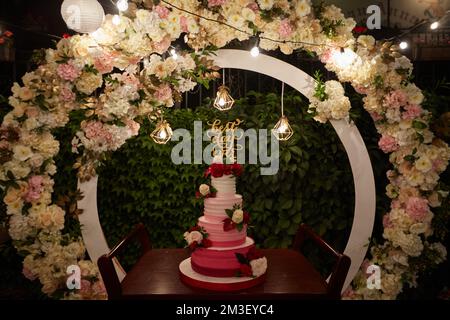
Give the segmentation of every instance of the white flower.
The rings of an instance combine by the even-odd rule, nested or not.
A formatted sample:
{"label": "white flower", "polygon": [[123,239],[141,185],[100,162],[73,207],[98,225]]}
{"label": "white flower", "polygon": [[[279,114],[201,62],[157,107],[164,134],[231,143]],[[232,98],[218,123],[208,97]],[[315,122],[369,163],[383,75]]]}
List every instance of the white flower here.
{"label": "white flower", "polygon": [[440,258],[437,262],[436,260],[436,264],[438,264],[446,260],[447,255],[447,251],[446,247],[441,244],[440,242],[435,242],[437,243],[433,243],[429,246],[431,250],[432,250],[436,251],[439,255],[441,259]]}
{"label": "white flower", "polygon": [[269,10],[273,7],[274,3],[274,0],[257,0],[258,3],[260,8],[263,10]]}
{"label": "white flower", "polygon": [[432,163],[428,157],[426,156],[421,156],[415,163],[415,165],[416,169],[424,173],[425,173],[432,169]]}
{"label": "white flower", "polygon": [[14,158],[20,161],[24,161],[32,157],[33,153],[30,147],[21,145],[17,145],[13,147]]}
{"label": "white flower", "polygon": [[419,234],[424,233],[427,229],[428,228],[426,224],[422,223],[415,223],[410,227],[409,231],[414,234]]}
{"label": "white flower", "polygon": [[32,229],[30,227],[28,223],[29,218],[26,216],[20,214],[16,214],[11,217],[9,221],[9,233],[12,239],[15,240],[24,240],[32,233]]}
{"label": "white flower", "polygon": [[267,268],[267,261],[266,257],[264,257],[250,261],[250,265],[252,269],[253,276],[258,277],[262,275],[266,272]]}
{"label": "white flower", "polygon": [[299,0],[295,9],[298,17],[303,17],[310,14],[311,12],[311,8],[310,1],[308,0]]}
{"label": "white flower", "polygon": [[234,211],[232,217],[232,221],[237,224],[241,223],[243,220],[243,211],[240,209],[238,209]]}
{"label": "white flower", "polygon": [[205,184],[201,184],[199,188],[199,191],[201,195],[205,196],[209,194],[210,192],[210,188],[209,186]]}
{"label": "white flower", "polygon": [[201,243],[203,239],[203,235],[198,231],[192,231],[190,234],[191,243],[192,242],[197,242],[199,244]]}
{"label": "white flower", "polygon": [[190,232],[185,232],[183,235],[183,236],[185,240],[188,244],[189,246],[192,243],[191,234]]}
{"label": "white flower", "polygon": [[85,94],[89,95],[93,93],[96,89],[102,86],[103,81],[102,76],[100,73],[96,74],[89,72],[84,72],[81,77],[77,80],[76,85],[77,90]]}
{"label": "white flower", "polygon": [[370,50],[374,47],[375,43],[376,42],[374,37],[367,35],[362,35],[358,37],[357,42],[365,47]]}
{"label": "white flower", "polygon": [[247,8],[243,8],[241,14],[244,19],[251,22],[255,21],[256,16],[252,9]]}
{"label": "white flower", "polygon": [[237,28],[239,28],[243,26],[245,20],[244,19],[240,14],[234,14],[230,16],[227,21],[228,23],[229,24]]}

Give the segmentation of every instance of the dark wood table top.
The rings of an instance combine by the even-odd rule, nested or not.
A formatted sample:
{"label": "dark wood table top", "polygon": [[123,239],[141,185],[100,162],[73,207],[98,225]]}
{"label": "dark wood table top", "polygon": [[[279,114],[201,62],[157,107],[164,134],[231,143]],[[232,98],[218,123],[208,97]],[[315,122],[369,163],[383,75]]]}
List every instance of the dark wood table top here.
{"label": "dark wood table top", "polygon": [[144,254],[124,279],[121,284],[123,297],[130,299],[152,299],[215,300],[234,299],[238,300],[247,299],[322,299],[327,298],[327,283],[300,252],[287,249],[262,249],[261,251],[268,259],[267,279],[264,283],[246,290],[232,293],[214,292],[187,286],[179,278],[179,263],[190,256],[190,252],[186,249],[153,249]]}

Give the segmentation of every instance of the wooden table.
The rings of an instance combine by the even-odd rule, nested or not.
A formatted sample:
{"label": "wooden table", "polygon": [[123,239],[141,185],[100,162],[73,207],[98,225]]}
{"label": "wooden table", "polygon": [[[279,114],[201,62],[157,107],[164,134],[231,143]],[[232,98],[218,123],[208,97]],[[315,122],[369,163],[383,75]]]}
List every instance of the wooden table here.
{"label": "wooden table", "polygon": [[302,254],[296,251],[287,249],[262,249],[261,251],[268,259],[267,280],[262,284],[247,290],[233,293],[213,292],[189,287],[180,281],[178,267],[180,262],[189,257],[190,252],[186,249],[153,249],[145,253],[123,280],[121,284],[123,299],[172,299],[195,300],[235,300],[256,299],[260,300],[293,299],[327,299],[327,285],[320,275],[306,259]]}

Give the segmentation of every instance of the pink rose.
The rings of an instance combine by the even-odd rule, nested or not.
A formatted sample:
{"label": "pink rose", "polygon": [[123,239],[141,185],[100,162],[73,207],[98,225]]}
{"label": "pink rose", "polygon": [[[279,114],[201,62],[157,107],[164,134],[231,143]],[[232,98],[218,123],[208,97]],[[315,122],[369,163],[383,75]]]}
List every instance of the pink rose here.
{"label": "pink rose", "polygon": [[170,12],[169,9],[163,6],[159,5],[157,5],[154,9],[154,11],[158,14],[161,19],[166,19],[168,16]]}
{"label": "pink rose", "polygon": [[165,84],[167,85],[163,85],[157,89],[155,93],[155,97],[158,101],[163,102],[164,102],[168,100],[172,97],[172,90],[169,85]]}
{"label": "pink rose", "polygon": [[386,96],[384,100],[384,104],[388,107],[393,108],[399,108],[406,105],[407,101],[407,96],[405,92],[401,90],[396,90],[391,92]]}
{"label": "pink rose", "polygon": [[383,217],[383,226],[384,228],[388,228],[392,227],[392,223],[388,214],[385,214]]}
{"label": "pink rose", "polygon": [[292,35],[292,32],[293,30],[291,25],[289,19],[285,18],[287,19],[283,19],[280,24],[279,29],[278,31],[281,38],[287,38]]}
{"label": "pink rose", "polygon": [[60,64],[57,68],[57,72],[58,76],[64,80],[72,82],[81,75],[81,71],[70,63],[66,64]]}
{"label": "pink rose", "polygon": [[429,209],[428,200],[423,198],[417,197],[412,197],[407,200],[406,207],[406,211],[411,218],[417,221],[423,221],[426,217],[427,213],[428,215]]}
{"label": "pink rose", "polygon": [[30,202],[28,203],[35,201],[39,199],[42,192],[44,188],[43,185],[43,177],[41,176],[33,176],[29,178],[28,183],[28,190],[24,197],[25,202]]}
{"label": "pink rose", "polygon": [[329,49],[325,51],[320,57],[321,62],[325,63],[325,64],[329,63],[332,59],[333,55],[333,49]]}
{"label": "pink rose", "polygon": [[114,67],[114,56],[111,54],[107,53],[95,58],[94,63],[94,67],[102,74],[111,73]]}
{"label": "pink rose", "polygon": [[25,277],[29,280],[32,281],[36,279],[37,279],[37,275],[36,275],[29,270],[28,268],[24,267],[23,268],[22,272]]}
{"label": "pink rose", "polygon": [[405,111],[402,114],[402,118],[405,120],[412,120],[419,117],[420,116],[422,112],[422,108],[420,107],[421,106],[408,104],[404,107]]}
{"label": "pink rose", "polygon": [[388,153],[395,151],[399,148],[399,146],[396,141],[392,136],[388,135],[383,135],[379,141],[378,145],[383,152]]}

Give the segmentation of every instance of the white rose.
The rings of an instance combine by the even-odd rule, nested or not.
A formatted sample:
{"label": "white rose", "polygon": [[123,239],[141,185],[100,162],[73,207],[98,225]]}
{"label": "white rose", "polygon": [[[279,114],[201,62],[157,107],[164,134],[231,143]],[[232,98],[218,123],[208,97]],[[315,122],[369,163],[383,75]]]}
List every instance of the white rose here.
{"label": "white rose", "polygon": [[358,37],[357,42],[370,50],[374,47],[375,43],[376,42],[374,37],[367,35],[362,35]]}
{"label": "white rose", "polygon": [[241,223],[243,220],[243,211],[240,209],[238,209],[234,211],[232,217],[232,221],[237,224]]}
{"label": "white rose", "polygon": [[274,3],[274,0],[257,0],[258,3],[260,8],[263,10],[269,10],[273,7]]}
{"label": "white rose", "polygon": [[256,17],[255,13],[251,9],[247,8],[243,8],[241,13],[243,18],[248,21],[254,21]]}
{"label": "white rose", "polygon": [[261,258],[250,261],[250,265],[252,269],[253,276],[258,277],[262,275],[266,272],[267,268],[267,260],[264,256],[263,258]]}
{"label": "white rose", "polygon": [[420,171],[425,173],[432,169],[432,164],[430,160],[427,156],[423,156],[415,162],[415,167]]}
{"label": "white rose", "polygon": [[185,232],[183,235],[183,236],[185,240],[188,244],[189,246],[192,243],[191,234],[190,232]]}
{"label": "white rose", "polygon": [[31,148],[27,146],[20,145],[16,145],[13,149],[14,154],[14,158],[20,161],[24,161],[30,158],[33,154]]}
{"label": "white rose", "polygon": [[209,186],[205,184],[201,184],[199,188],[199,191],[201,195],[205,196],[209,194],[210,192],[210,188]]}
{"label": "white rose", "polygon": [[96,89],[102,86],[103,81],[102,76],[101,74],[97,74],[84,72],[81,77],[77,80],[76,85],[77,90],[85,94],[89,95],[93,93]]}
{"label": "white rose", "polygon": [[303,17],[311,13],[311,7],[309,1],[303,0],[299,0],[296,7],[296,13],[298,17]]}
{"label": "white rose", "polygon": [[198,231],[192,231],[190,234],[191,242],[197,242],[199,245],[203,239],[203,235]]}
{"label": "white rose", "polygon": [[409,231],[414,234],[419,234],[424,233],[427,229],[427,225],[423,223],[415,223],[417,224],[413,224],[410,228]]}

